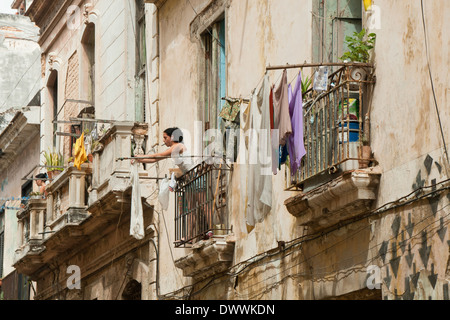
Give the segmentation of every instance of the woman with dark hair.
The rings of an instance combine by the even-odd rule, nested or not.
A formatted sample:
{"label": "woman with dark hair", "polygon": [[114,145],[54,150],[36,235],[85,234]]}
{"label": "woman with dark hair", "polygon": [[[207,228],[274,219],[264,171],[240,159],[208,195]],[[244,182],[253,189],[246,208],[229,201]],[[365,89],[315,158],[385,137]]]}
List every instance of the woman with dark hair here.
{"label": "woman with dark hair", "polygon": [[[137,155],[136,158],[144,158],[142,159],[136,159],[136,162],[141,163],[155,163],[161,160],[169,158],[175,158],[180,157],[183,153],[187,151],[186,147],[183,143],[183,134],[180,129],[175,127],[166,129],[163,133],[163,137],[164,143],[169,149],[162,152],[156,154],[146,155]],[[185,173],[189,171],[189,167],[182,161],[177,161],[176,163],[179,168]],[[134,163],[134,161],[131,162]]]}
{"label": "woman with dark hair", "polygon": [[37,178],[36,183],[39,188],[39,193],[44,196],[45,198],[47,194],[46,189],[47,174],[43,173],[40,173],[35,176],[36,180]]}

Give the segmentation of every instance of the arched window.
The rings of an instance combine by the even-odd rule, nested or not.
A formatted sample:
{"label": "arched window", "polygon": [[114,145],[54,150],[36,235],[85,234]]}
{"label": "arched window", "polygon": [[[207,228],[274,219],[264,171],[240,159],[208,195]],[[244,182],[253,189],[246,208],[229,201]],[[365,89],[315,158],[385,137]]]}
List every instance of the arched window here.
{"label": "arched window", "polygon": [[146,117],[145,107],[146,91],[146,61],[147,57],[146,46],[146,38],[145,31],[146,27],[145,20],[145,2],[142,0],[136,0],[136,38],[136,82],[136,121],[140,122],[144,122]]}
{"label": "arched window", "polygon": [[82,54],[83,68],[81,76],[83,77],[83,91],[87,93],[86,100],[91,101],[93,106],[95,106],[95,47],[95,23],[88,23],[85,30],[81,41],[82,45]]}
{"label": "arched window", "polygon": [[137,281],[133,279],[125,286],[125,287],[122,294],[122,299],[125,300],[142,300],[141,296],[142,292],[142,284]]}
{"label": "arched window", "polygon": [[57,132],[58,126],[57,122],[58,118],[58,73],[56,70],[52,70],[49,77],[47,84],[48,91],[49,95],[48,99],[49,103],[49,110],[52,110],[51,117],[53,125],[53,146],[56,150],[57,144]]}

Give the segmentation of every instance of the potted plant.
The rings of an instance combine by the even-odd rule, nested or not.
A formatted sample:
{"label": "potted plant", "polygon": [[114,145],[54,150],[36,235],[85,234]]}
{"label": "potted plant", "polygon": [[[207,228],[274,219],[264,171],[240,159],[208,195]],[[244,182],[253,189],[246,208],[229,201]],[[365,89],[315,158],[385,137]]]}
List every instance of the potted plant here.
{"label": "potted plant", "polygon": [[[364,63],[368,63],[370,59],[370,51],[374,48],[376,39],[376,34],[374,33],[367,34],[367,30],[363,29],[361,32],[354,32],[353,37],[347,36],[345,39],[345,43],[348,47],[349,51],[345,52],[341,58],[339,59],[345,62],[346,61]],[[365,80],[367,73],[361,68],[356,68],[352,70],[351,76],[353,80]]]}
{"label": "potted plant", "polygon": [[353,37],[347,36],[344,42],[347,44],[349,51],[345,52],[343,56],[340,59],[344,61],[348,60],[354,62],[368,63],[370,59],[370,52],[374,47],[376,39],[376,34],[374,33],[366,34],[366,30],[362,28],[362,31],[358,33],[359,32],[354,32]]}
{"label": "potted plant", "polygon": [[68,164],[69,166],[73,166],[74,161],[74,157],[72,156],[68,158]]}
{"label": "potted plant", "polygon": [[47,174],[50,180],[51,179],[52,179],[65,169],[63,169],[64,163],[64,159],[63,155],[59,152],[54,151],[52,152],[48,151],[50,152],[44,152],[44,164],[47,168]]}
{"label": "potted plant", "polygon": [[308,92],[310,88],[312,83],[312,79],[308,76],[305,78],[303,78],[301,83],[302,89],[302,98],[305,99]]}
{"label": "potted plant", "polygon": [[43,196],[40,192],[33,192],[31,193],[30,194],[30,199],[42,199],[42,195]]}

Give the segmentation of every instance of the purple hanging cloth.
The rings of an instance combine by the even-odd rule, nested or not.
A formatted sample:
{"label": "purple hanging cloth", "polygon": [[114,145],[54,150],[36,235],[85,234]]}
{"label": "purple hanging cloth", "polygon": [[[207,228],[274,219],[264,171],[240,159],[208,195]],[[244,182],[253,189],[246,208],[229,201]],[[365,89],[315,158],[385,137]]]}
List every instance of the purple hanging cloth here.
{"label": "purple hanging cloth", "polygon": [[292,129],[292,133],[289,137],[288,142],[288,147],[290,159],[291,176],[294,176],[300,168],[302,159],[306,154],[305,145],[304,147],[303,108],[302,92],[301,79],[301,72],[299,72],[295,88],[292,92],[292,87],[290,83],[288,87],[289,97],[289,111],[291,119]]}

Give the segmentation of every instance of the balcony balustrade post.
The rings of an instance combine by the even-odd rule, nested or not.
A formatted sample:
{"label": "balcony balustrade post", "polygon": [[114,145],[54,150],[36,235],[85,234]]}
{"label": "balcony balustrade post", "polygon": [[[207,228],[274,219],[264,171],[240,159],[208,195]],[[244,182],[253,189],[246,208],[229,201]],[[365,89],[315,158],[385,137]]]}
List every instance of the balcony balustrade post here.
{"label": "balcony balustrade post", "polygon": [[72,173],[69,178],[69,208],[83,208],[85,205],[85,172],[74,169]]}
{"label": "balcony balustrade post", "polygon": [[100,185],[100,154],[96,151],[93,155],[93,159],[92,180],[92,184],[89,199],[90,202],[89,205],[97,201],[98,197],[98,189],[97,189]]}
{"label": "balcony balustrade post", "polygon": [[36,236],[38,239],[39,237],[43,238],[44,234],[43,235],[44,229],[44,214],[45,216],[44,210],[39,210],[38,213],[39,220],[38,227],[38,234]]}
{"label": "balcony balustrade post", "polygon": [[53,209],[53,205],[54,197],[52,193],[49,193],[47,196],[47,222],[53,221],[56,217],[54,215]]}
{"label": "balcony balustrade post", "polygon": [[24,229],[23,220],[19,220],[18,223],[18,245],[19,249],[21,247],[25,244],[25,238]]}
{"label": "balcony balustrade post", "polygon": [[[132,136],[135,143],[135,147],[133,151],[134,155],[135,156],[140,155],[144,155],[143,145],[145,137],[144,135],[134,134]],[[143,168],[143,164],[139,164],[139,170],[141,171]]]}
{"label": "balcony balustrade post", "polygon": [[[114,159],[121,158],[127,158],[131,157],[131,130],[134,124],[135,123],[126,124],[116,125],[116,131],[113,137],[114,141]],[[129,173],[131,165],[130,161],[114,161],[114,174],[118,174]]]}
{"label": "balcony balustrade post", "polygon": [[36,210],[31,210],[30,213],[30,226],[29,224],[30,235],[29,239],[32,240],[36,240],[38,239],[37,234],[37,214]]}

